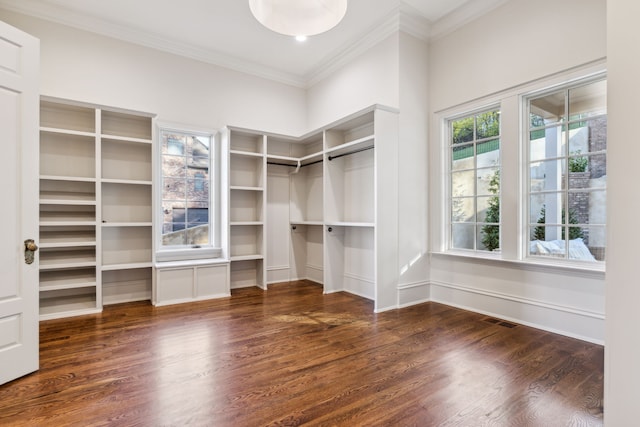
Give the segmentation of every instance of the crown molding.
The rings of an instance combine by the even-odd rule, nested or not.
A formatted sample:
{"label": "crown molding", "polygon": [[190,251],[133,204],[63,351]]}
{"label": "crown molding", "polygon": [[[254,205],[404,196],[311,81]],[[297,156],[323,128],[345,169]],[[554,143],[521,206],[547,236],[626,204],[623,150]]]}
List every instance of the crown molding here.
{"label": "crown molding", "polygon": [[165,38],[161,35],[137,30],[132,28],[83,14],[79,14],[62,7],[31,0],[0,0],[0,8],[89,32],[154,49],[206,63],[294,86],[304,88],[306,83],[302,76],[291,73],[286,73],[252,62],[239,59],[232,56],[211,51]]}
{"label": "crown molding", "polygon": [[429,39],[434,40],[443,37],[451,33],[492,10],[510,1],[511,0],[473,0],[467,2],[461,7],[453,11],[441,18],[432,25]]}
{"label": "crown molding", "polygon": [[397,10],[381,22],[371,27],[360,36],[355,38],[351,43],[346,43],[346,48],[327,57],[321,62],[322,66],[305,75],[306,87],[308,88],[316,84],[336,71],[349,63],[355,58],[359,56],[384,40],[393,34],[399,31],[400,26],[398,13]]}
{"label": "crown molding", "polygon": [[320,62],[321,66],[304,75],[286,72],[228,55],[168,39],[160,34],[144,32],[95,17],[77,13],[61,6],[34,0],[0,0],[0,8],[78,29],[195,60],[296,87],[306,89],[318,83],[362,54],[395,33],[403,32],[425,41],[445,36],[482,15],[511,0],[472,0],[437,21],[433,23],[421,16],[417,10],[402,1],[380,22],[350,41],[345,43],[346,47],[327,56]]}

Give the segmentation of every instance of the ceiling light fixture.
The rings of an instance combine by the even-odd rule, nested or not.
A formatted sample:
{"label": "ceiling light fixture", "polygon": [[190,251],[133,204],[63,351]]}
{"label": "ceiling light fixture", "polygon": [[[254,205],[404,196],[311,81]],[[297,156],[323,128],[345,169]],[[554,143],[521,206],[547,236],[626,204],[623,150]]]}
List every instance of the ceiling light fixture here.
{"label": "ceiling light fixture", "polygon": [[255,18],[263,25],[273,31],[282,34],[296,37],[317,35],[333,28],[343,19],[347,8],[347,0],[249,0],[250,9]]}

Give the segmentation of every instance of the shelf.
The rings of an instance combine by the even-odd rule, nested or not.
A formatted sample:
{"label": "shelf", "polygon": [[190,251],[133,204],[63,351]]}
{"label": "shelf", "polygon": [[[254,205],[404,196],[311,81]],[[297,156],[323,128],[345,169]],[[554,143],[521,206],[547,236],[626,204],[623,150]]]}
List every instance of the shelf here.
{"label": "shelf", "polygon": [[152,186],[153,182],[150,180],[140,180],[122,179],[108,178],[104,178],[100,181],[105,184],[114,184],[129,185]]}
{"label": "shelf", "polygon": [[317,162],[322,161],[323,161],[323,152],[319,152],[311,154],[310,154],[303,157],[299,159],[301,163],[302,166],[308,165],[308,164]]}
{"label": "shelf", "polygon": [[40,225],[41,227],[76,226],[94,226],[98,223],[95,221],[53,221],[55,220],[46,221],[40,220]]}
{"label": "shelf", "polygon": [[102,266],[126,264],[150,263],[152,260],[152,227],[111,227],[102,229]]}
{"label": "shelf", "polygon": [[290,221],[290,225],[303,225],[320,226],[324,225],[324,222],[322,221]]}
{"label": "shelf", "polygon": [[230,226],[262,226],[264,223],[261,221],[232,221],[234,222],[230,222]]}
{"label": "shelf", "polygon": [[64,270],[90,267],[94,267],[98,264],[94,261],[70,261],[64,262],[60,261],[56,262],[51,262],[49,261],[43,262],[41,258],[40,265],[40,271]]}
{"label": "shelf", "polygon": [[263,182],[264,158],[260,157],[232,156],[230,160],[229,181],[230,186],[235,187],[263,187],[265,183]]}
{"label": "shelf", "polygon": [[253,191],[260,192],[264,190],[264,188],[262,187],[239,186],[230,186],[229,188],[230,190],[247,191]]}
{"label": "shelf", "polygon": [[104,273],[104,271],[109,271],[124,270],[131,269],[148,268],[153,267],[153,263],[150,261],[146,262],[129,263],[111,264],[104,264],[101,269]]}
{"label": "shelf", "polygon": [[107,145],[111,142],[120,143],[128,143],[143,144],[152,145],[153,142],[152,139],[131,137],[112,135],[102,133],[101,138],[103,145]]}
{"label": "shelf", "polygon": [[56,102],[42,100],[40,106],[40,124],[42,128],[55,129],[65,132],[79,132],[89,134],[95,134],[95,124],[96,118],[95,109],[85,106],[76,105],[72,103]]}
{"label": "shelf", "polygon": [[154,224],[151,222],[104,222],[100,225],[104,228],[130,227],[150,227]]}
{"label": "shelf", "polygon": [[102,187],[102,220],[106,223],[148,223],[152,222],[152,193],[150,185],[130,185],[119,182],[103,182]]}
{"label": "shelf", "polygon": [[255,158],[259,158],[261,159],[264,155],[261,153],[252,152],[246,151],[233,150],[229,150],[229,154],[236,156],[242,156]]}
{"label": "shelf", "polygon": [[370,135],[365,137],[355,140],[333,147],[326,150],[327,158],[339,156],[365,149],[374,145],[374,135]]}
{"label": "shelf", "polygon": [[[95,288],[89,288],[90,292],[74,294],[68,294],[67,290],[62,290],[43,292],[40,299],[40,319],[42,320],[86,314],[98,313],[102,310],[97,306],[96,292]],[[73,289],[79,292],[83,288]]]}
{"label": "shelf", "polygon": [[84,269],[44,271],[40,272],[40,291],[49,291],[65,289],[73,289],[89,287],[96,287],[96,273],[95,268],[86,268]]}
{"label": "shelf", "polygon": [[41,175],[63,176],[72,176],[82,178],[96,178],[96,165],[95,138],[88,136],[40,132],[40,169],[39,171]]}
{"label": "shelf", "polygon": [[375,227],[375,223],[369,222],[342,222],[338,221],[332,222],[334,221],[330,222],[326,222],[325,224],[326,226],[339,227],[360,227],[367,228],[367,227],[371,228]]}
{"label": "shelf", "polygon": [[107,110],[101,110],[101,119],[102,135],[107,138],[113,139],[119,137],[129,140],[152,140],[152,126],[151,117],[131,114]]}
{"label": "shelf", "polygon": [[58,128],[50,127],[40,127],[40,132],[45,133],[57,134],[75,136],[81,136],[95,138],[96,135],[95,132],[79,131],[67,129]]}
{"label": "shelf", "polygon": [[75,224],[92,222],[95,223],[96,216],[95,203],[89,204],[40,204],[40,223],[43,224],[59,223],[66,224]]}
{"label": "shelf", "polygon": [[66,183],[71,183],[75,182],[82,183],[94,183],[98,181],[95,177],[81,177],[61,175],[40,175],[40,179],[41,183],[45,181],[60,181]]}
{"label": "shelf", "polygon": [[264,136],[260,133],[256,133],[251,131],[231,128],[229,129],[230,141],[230,152],[239,154],[250,153],[260,156],[264,153]]}
{"label": "shelf", "polygon": [[140,144],[140,140],[123,139],[117,140],[103,140],[101,147],[101,154],[102,178],[103,182],[150,183],[152,180],[152,147],[150,141]]}
{"label": "shelf", "polygon": [[232,256],[230,259],[231,262],[243,261],[256,260],[260,260],[264,259],[264,256],[259,254],[248,254],[250,255]]}
{"label": "shelf", "polygon": [[45,270],[84,267],[96,266],[96,257],[95,248],[79,247],[70,247],[59,250],[46,250],[44,249],[40,251],[40,269]]}
{"label": "shelf", "polygon": [[299,162],[299,159],[297,158],[287,156],[275,155],[269,155],[271,154],[267,155],[267,164],[272,163],[277,163],[278,165],[291,166],[297,166]]}
{"label": "shelf", "polygon": [[91,246],[96,244],[96,237],[95,226],[87,226],[83,227],[73,226],[67,226],[49,227],[41,226],[40,231],[39,244],[41,248],[50,247],[83,246]]}
{"label": "shelf", "polygon": [[96,241],[79,242],[70,241],[72,242],[49,243],[43,243],[42,240],[39,243],[39,249],[51,249],[58,248],[60,249],[78,247],[96,247]]}
{"label": "shelf", "polygon": [[52,194],[42,194],[39,203],[42,205],[62,205],[85,206],[96,206],[96,200],[75,200],[71,198],[67,198],[66,195]]}

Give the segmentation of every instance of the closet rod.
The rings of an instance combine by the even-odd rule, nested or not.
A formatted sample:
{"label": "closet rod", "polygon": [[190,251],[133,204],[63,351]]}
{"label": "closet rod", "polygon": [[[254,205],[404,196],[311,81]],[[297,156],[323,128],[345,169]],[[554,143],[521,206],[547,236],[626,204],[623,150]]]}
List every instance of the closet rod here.
{"label": "closet rod", "polygon": [[330,161],[334,159],[353,154],[372,149],[375,147],[373,146],[368,146],[370,147],[366,147],[358,149],[357,149],[344,153],[333,156],[328,156],[328,160]]}
{"label": "closet rod", "polygon": [[[290,164],[274,162],[267,162],[267,164],[272,165],[276,165],[293,167],[297,167],[297,165],[295,164]],[[300,167],[303,167],[323,162],[323,160],[321,159],[319,160],[304,164],[301,164]]]}

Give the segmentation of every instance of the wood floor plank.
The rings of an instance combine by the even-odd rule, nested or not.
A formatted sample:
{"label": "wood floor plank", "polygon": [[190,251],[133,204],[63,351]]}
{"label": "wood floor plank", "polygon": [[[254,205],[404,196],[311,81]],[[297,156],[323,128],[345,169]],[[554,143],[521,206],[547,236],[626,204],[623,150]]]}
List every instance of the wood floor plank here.
{"label": "wood floor plank", "polygon": [[371,302],[347,293],[322,294],[322,287],[309,281],[271,285],[267,292],[254,288],[234,290],[230,298],[156,308],[145,302],[107,306],[101,314],[41,322],[40,371],[0,387],[0,426],[235,426],[514,426],[602,426],[603,347],[519,325],[509,328],[484,316],[433,302],[377,314]]}

